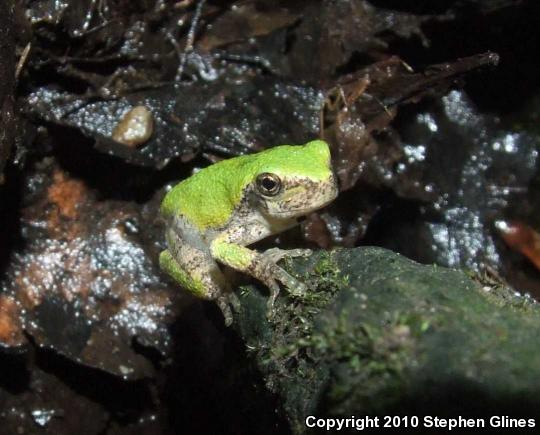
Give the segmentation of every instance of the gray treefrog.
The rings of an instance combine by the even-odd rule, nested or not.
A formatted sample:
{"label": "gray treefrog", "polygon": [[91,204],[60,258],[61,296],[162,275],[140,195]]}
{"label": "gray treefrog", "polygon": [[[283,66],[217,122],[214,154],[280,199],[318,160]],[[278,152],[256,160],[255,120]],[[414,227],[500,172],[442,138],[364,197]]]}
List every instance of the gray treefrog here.
{"label": "gray treefrog", "polygon": [[262,253],[244,247],[264,238],[288,229],[297,224],[297,219],[325,206],[337,197],[338,190],[335,176],[332,169],[330,152],[327,142],[316,140],[303,145],[282,145],[254,154],[237,157],[221,161],[203,169],[178,184],[167,193],[161,205],[161,212],[166,221],[166,237],[168,248],[160,254],[160,265],[173,279],[196,296],[216,301],[223,312],[227,326],[232,322],[231,306],[239,302],[217,263],[223,264],[252,276],[263,282],[271,290],[268,305],[270,313],[279,291],[278,281],[292,292],[304,292],[306,287],[276,264],[282,257],[308,255],[310,251],[302,249],[284,250],[274,248]]}

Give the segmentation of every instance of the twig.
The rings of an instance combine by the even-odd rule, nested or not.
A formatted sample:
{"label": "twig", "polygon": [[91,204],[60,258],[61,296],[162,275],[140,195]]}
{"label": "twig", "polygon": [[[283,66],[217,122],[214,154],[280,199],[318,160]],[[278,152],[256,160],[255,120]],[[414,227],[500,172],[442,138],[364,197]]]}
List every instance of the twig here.
{"label": "twig", "polygon": [[181,80],[187,58],[189,52],[193,51],[193,45],[195,38],[196,28],[200,19],[201,13],[206,0],[200,0],[197,4],[191,23],[187,36],[186,44],[183,52],[180,57],[180,61],[178,69],[175,77],[175,81],[178,85]]}
{"label": "twig", "polygon": [[29,42],[25,47],[22,52],[21,56],[17,64],[15,74],[15,78],[17,81],[23,68],[26,62],[31,49],[31,42]]}

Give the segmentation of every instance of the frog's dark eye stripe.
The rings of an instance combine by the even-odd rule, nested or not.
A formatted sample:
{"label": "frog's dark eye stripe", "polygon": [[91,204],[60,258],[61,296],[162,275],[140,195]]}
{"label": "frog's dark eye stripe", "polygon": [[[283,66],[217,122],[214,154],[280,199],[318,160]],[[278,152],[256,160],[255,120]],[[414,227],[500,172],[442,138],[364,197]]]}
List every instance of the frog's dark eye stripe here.
{"label": "frog's dark eye stripe", "polygon": [[280,192],[282,184],[280,179],[277,175],[270,173],[262,173],[257,176],[256,183],[257,187],[261,194],[268,196],[275,196]]}

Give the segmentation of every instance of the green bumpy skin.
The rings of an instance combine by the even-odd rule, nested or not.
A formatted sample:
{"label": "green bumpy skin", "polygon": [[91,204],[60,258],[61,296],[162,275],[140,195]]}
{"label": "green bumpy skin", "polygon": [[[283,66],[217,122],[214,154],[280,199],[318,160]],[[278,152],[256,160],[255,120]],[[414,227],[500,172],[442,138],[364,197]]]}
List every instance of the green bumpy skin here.
{"label": "green bumpy skin", "polygon": [[[287,256],[306,255],[306,250],[283,251],[275,248],[262,254],[244,247],[270,235],[279,233],[295,225],[297,217],[303,216],[331,202],[337,196],[337,186],[331,165],[330,151],[327,142],[316,140],[303,145],[282,145],[255,154],[236,157],[216,163],[201,170],[177,185],[167,193],[161,205],[161,212],[167,223],[166,234],[168,249],[160,254],[160,267],[177,282],[196,296],[216,301],[223,312],[227,326],[232,322],[232,314],[229,305],[236,306],[237,300],[217,263],[251,275],[266,284],[270,291],[269,310],[272,311],[273,303],[279,292],[278,281],[291,291],[302,293],[306,287],[276,264],[280,259]],[[265,177],[269,174],[277,180],[280,187],[277,193],[271,194],[257,181],[259,176]]]}
{"label": "green bumpy skin", "polygon": [[[276,173],[301,173],[310,178],[317,180],[328,178],[328,164],[330,155],[327,142],[316,140],[303,146],[287,145],[278,146],[255,154],[241,156],[221,161],[199,171],[173,188],[165,197],[161,206],[161,211],[164,216],[179,214],[183,215],[200,230],[220,227],[226,224],[236,206],[241,201],[243,189],[252,182],[256,175],[263,172]],[[200,198],[205,198],[204,207],[200,208],[192,206],[200,202]]]}

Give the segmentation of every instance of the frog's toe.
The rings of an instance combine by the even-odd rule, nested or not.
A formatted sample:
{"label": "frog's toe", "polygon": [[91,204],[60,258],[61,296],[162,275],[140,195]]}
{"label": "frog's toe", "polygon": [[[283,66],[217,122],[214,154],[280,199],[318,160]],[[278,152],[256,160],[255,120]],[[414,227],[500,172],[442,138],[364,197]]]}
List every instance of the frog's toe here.
{"label": "frog's toe", "polygon": [[268,306],[267,308],[266,317],[268,321],[272,321],[275,318],[276,314],[276,309],[274,306],[270,307]]}
{"label": "frog's toe", "polygon": [[240,300],[237,295],[233,292],[232,291],[227,294],[228,298],[228,302],[229,304],[235,312],[239,312],[241,308],[241,304]]}
{"label": "frog's toe", "polygon": [[278,286],[277,282],[273,279],[266,281],[266,284],[268,287],[270,291],[270,296],[267,303],[267,307],[269,311],[273,311],[275,303],[280,291],[279,284]]}
{"label": "frog's toe", "polygon": [[287,250],[285,256],[288,257],[292,258],[297,257],[307,257],[311,255],[312,255],[313,251],[310,249],[293,249],[291,250]]}
{"label": "frog's toe", "polygon": [[278,248],[272,248],[267,250],[263,254],[264,256],[274,263],[278,262],[284,258],[305,257],[311,255],[312,251],[309,249],[299,249],[285,250]]}
{"label": "frog's toe", "polygon": [[230,291],[223,294],[215,300],[218,306],[222,312],[224,319],[225,324],[227,327],[231,325],[233,321],[233,311],[237,313],[241,310],[241,304],[240,300],[234,292]]}
{"label": "frog's toe", "polygon": [[224,320],[225,326],[229,327],[232,324],[233,320],[233,315],[230,304],[229,298],[226,296],[220,296],[216,301],[216,302],[222,313],[224,317]]}
{"label": "frog's toe", "polygon": [[307,286],[292,276],[280,267],[276,267],[274,273],[274,277],[286,287],[291,294],[296,295],[301,295],[305,293],[307,289]]}
{"label": "frog's toe", "polygon": [[280,290],[279,286],[275,280],[271,280],[271,281],[266,283],[270,290],[270,296],[267,302],[267,319],[271,321],[274,317],[276,312],[275,306],[275,302],[279,294]]}

